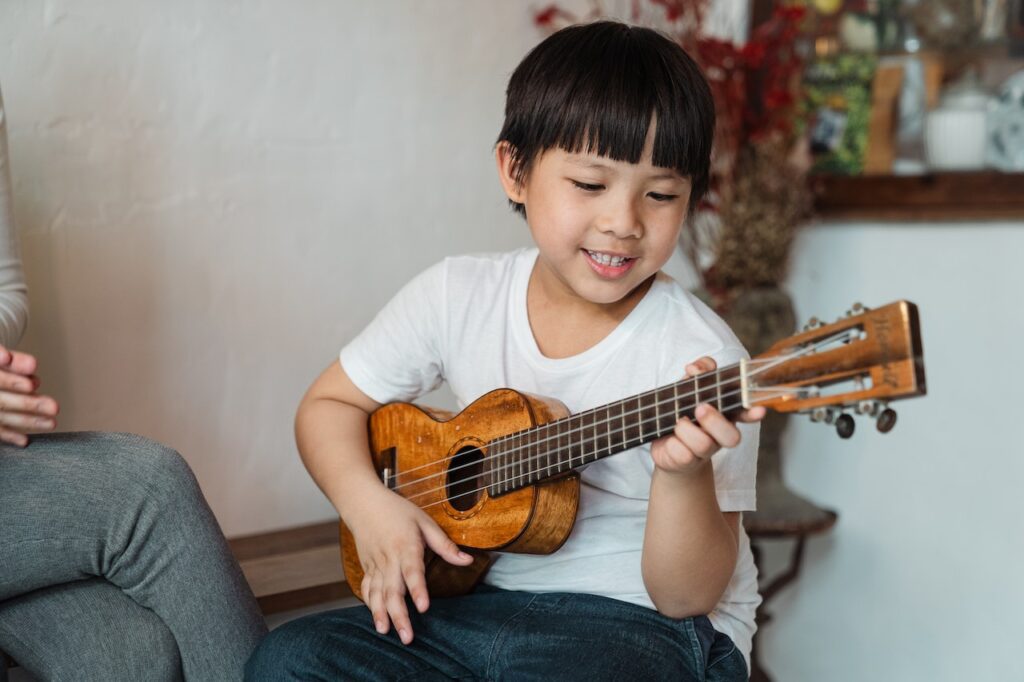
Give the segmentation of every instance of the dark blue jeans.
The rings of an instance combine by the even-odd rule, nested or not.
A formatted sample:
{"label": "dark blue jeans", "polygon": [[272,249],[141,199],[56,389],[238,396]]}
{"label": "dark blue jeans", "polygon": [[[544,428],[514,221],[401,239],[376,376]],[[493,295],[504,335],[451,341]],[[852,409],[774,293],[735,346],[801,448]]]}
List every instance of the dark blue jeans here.
{"label": "dark blue jeans", "polygon": [[712,682],[730,682],[748,679],[744,658],[728,637],[714,630],[706,616],[673,620],[641,606],[587,594],[513,592],[484,587],[467,596],[433,600],[428,613],[420,614],[409,604],[415,639],[411,645],[403,646],[394,631],[383,637],[375,631],[369,610],[362,606],[316,614],[287,623],[272,632],[247,662],[246,680],[584,680],[673,680]]}

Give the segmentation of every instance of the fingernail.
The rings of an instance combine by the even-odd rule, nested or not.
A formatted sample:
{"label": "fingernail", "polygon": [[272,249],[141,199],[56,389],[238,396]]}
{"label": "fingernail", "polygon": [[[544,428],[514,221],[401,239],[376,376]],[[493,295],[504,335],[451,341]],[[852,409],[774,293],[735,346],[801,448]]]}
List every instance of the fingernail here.
{"label": "fingernail", "polygon": [[469,559],[473,558],[467,553],[460,550],[458,553],[459,558],[462,559]]}
{"label": "fingernail", "polygon": [[407,643],[411,640],[409,631],[406,629],[401,629],[399,632],[400,639],[405,643]]}
{"label": "fingernail", "polygon": [[386,634],[387,629],[383,622],[378,620],[379,621],[375,621],[375,627],[379,634]]}
{"label": "fingernail", "polygon": [[695,414],[698,418],[702,417],[708,413],[709,407],[705,404],[702,403],[697,406],[695,410]]}

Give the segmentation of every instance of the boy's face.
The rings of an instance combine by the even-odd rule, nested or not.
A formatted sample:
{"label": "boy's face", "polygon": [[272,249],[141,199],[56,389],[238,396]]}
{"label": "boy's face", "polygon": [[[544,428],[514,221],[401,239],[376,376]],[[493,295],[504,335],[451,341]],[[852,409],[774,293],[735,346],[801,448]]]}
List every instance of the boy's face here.
{"label": "boy's face", "polygon": [[535,161],[522,185],[516,185],[507,142],[499,145],[497,152],[499,172],[508,197],[525,205],[529,227],[540,252],[534,276],[552,293],[602,306],[611,306],[624,300],[668,261],[674,249],[687,212],[691,182],[674,170],[652,165],[654,128],[652,124],[640,163],[634,164],[588,153],[571,154],[557,147],[543,152]]}

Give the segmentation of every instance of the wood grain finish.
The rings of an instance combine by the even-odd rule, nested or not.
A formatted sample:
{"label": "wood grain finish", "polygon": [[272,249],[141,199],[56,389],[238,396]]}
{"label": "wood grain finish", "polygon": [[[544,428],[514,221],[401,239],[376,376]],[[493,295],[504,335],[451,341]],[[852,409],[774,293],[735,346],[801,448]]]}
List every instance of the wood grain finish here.
{"label": "wood grain finish", "polygon": [[[474,555],[476,561],[467,568],[453,567],[435,557],[427,557],[427,584],[431,594],[461,594],[470,591],[492,564],[485,550],[507,549],[520,552],[549,553],[563,544],[573,525],[578,502],[578,479],[573,473],[562,478],[519,489],[499,497],[490,497],[484,485],[476,485],[467,502],[449,499],[451,472],[461,465],[459,453],[478,449],[486,461],[488,441],[568,415],[568,411],[560,402],[501,388],[482,397],[445,422],[434,418],[439,413],[401,402],[385,405],[371,415],[369,427],[374,464],[379,473],[394,465],[392,489],[424,509],[457,544]],[[340,528],[343,567],[350,589],[360,599],[363,571],[352,534],[342,521]]]}
{"label": "wood grain finish", "polygon": [[351,597],[342,568],[338,565],[339,538],[337,521],[328,521],[309,525],[230,539],[229,545],[264,614],[271,614]]}
{"label": "wood grain finish", "polygon": [[[371,452],[376,470],[387,487],[425,510],[453,541],[474,555],[474,564],[465,568],[450,566],[436,557],[427,557],[427,582],[430,593],[451,595],[468,592],[490,567],[489,550],[544,554],[553,552],[564,543],[573,527],[579,501],[578,467],[647,443],[672,431],[682,416],[693,419],[697,405],[707,402],[731,417],[742,410],[742,404],[761,404],[781,412],[854,404],[864,413],[881,414],[888,400],[925,393],[924,372],[916,306],[903,300],[874,311],[851,313],[845,319],[785,339],[756,358],[574,414],[558,401],[502,388],[485,395],[454,417],[401,402],[385,405],[373,413],[369,421]],[[364,574],[352,534],[342,522],[340,526],[343,568],[351,590],[360,597]],[[837,386],[845,381],[856,388]]]}
{"label": "wood grain finish", "polygon": [[993,171],[949,172],[910,176],[877,175],[871,176],[846,176],[828,175],[812,176],[810,180],[815,198],[815,211],[822,219],[889,219],[903,221],[992,220],[1024,218],[1024,173],[1004,173]]}
{"label": "wood grain finish", "polygon": [[[805,331],[777,343],[755,359],[789,358],[776,366],[758,370],[756,363],[752,363],[751,381],[755,398],[759,389],[768,391],[782,386],[785,394],[775,398],[758,399],[756,403],[780,412],[805,411],[816,407],[854,405],[863,400],[890,400],[924,394],[926,389],[917,307],[908,301],[899,301],[878,309],[851,316],[833,323]],[[844,332],[854,332],[857,338],[810,353],[798,352]],[[861,379],[864,386],[855,390],[828,392],[829,385]],[[814,396],[784,390],[812,386],[821,391]]]}

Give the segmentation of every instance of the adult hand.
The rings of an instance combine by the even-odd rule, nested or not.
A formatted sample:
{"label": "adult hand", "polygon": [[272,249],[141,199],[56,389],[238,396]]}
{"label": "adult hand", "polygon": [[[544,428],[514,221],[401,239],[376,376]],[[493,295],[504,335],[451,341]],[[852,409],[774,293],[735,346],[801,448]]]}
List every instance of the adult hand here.
{"label": "adult hand", "polygon": [[50,431],[56,428],[56,418],[60,407],[54,398],[37,393],[40,383],[35,373],[38,364],[36,358],[30,354],[9,350],[0,344],[0,441],[21,447],[28,445],[28,432]]}

